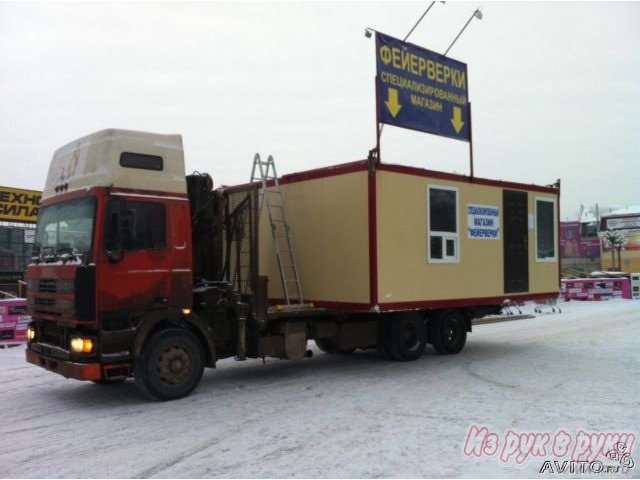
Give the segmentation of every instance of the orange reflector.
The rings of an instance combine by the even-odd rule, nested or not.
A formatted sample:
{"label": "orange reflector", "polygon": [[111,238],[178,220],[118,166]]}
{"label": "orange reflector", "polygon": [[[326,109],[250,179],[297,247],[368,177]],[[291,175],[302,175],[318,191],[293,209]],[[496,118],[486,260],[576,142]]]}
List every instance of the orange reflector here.
{"label": "orange reflector", "polygon": [[82,348],[83,353],[91,353],[93,349],[93,343],[91,339],[83,339],[83,350]]}

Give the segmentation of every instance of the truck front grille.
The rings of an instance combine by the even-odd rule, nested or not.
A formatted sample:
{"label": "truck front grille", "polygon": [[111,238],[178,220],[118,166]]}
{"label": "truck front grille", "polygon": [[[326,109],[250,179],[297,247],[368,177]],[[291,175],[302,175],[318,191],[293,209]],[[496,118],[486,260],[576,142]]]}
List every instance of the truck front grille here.
{"label": "truck front grille", "polygon": [[27,301],[29,314],[35,318],[57,321],[78,321],[82,322],[95,321],[95,298],[96,294],[95,265],[80,266],[75,270],[73,278],[29,278],[28,283]]}
{"label": "truck front grille", "polygon": [[44,279],[44,278],[39,280],[38,288],[38,292],[54,293],[57,292],[57,284],[56,279]]}
{"label": "truck front grille", "polygon": [[54,323],[45,321],[43,322],[38,322],[39,333],[38,334],[38,342],[61,348],[66,348],[67,342],[67,329],[59,327]]}
{"label": "truck front grille", "polygon": [[36,297],[34,300],[34,304],[37,306],[47,306],[51,307],[56,305],[56,301],[55,298],[46,298]]}

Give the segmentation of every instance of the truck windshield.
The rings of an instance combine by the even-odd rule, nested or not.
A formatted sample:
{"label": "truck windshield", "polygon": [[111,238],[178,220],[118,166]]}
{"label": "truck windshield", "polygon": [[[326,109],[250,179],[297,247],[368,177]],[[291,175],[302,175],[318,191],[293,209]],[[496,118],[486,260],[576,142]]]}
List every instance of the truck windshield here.
{"label": "truck windshield", "polygon": [[[65,259],[90,252],[92,246],[95,211],[95,197],[86,197],[80,199],[76,199],[65,202],[44,207],[40,209],[34,246],[34,253],[40,261],[47,261]],[[65,258],[59,258],[65,254]]]}

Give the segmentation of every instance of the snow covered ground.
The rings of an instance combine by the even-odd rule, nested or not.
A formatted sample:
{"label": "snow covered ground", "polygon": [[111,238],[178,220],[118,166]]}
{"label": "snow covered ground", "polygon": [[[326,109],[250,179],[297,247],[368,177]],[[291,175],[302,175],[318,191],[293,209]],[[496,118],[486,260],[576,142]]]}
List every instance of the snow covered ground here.
{"label": "snow covered ground", "polygon": [[[620,431],[640,433],[640,301],[614,300],[606,302],[562,302],[563,314],[541,314],[537,318],[476,326],[461,355],[437,356],[431,347],[417,362],[401,363],[382,360],[373,352],[360,352],[348,357],[319,353],[304,362],[275,361],[219,362],[219,369],[206,371],[201,386],[187,399],[166,403],[150,403],[137,392],[133,381],[111,386],[100,386],[66,379],[25,363],[23,348],[0,349],[0,404],[4,413],[0,425],[0,477],[494,477],[539,477],[542,459],[503,463],[497,458],[469,458],[462,453],[468,427],[479,423],[498,433],[511,429],[543,432]],[[620,477],[640,476],[638,441],[632,453],[636,468]],[[526,305],[526,313],[533,313],[533,305]]]}

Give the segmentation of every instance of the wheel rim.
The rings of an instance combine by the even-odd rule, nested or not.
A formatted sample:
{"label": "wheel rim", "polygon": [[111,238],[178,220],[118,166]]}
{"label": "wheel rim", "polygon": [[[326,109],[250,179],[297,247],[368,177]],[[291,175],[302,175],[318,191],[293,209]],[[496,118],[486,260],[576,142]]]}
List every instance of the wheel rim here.
{"label": "wheel rim", "polygon": [[157,370],[160,380],[167,384],[174,385],[184,382],[190,374],[192,362],[191,357],[186,349],[176,346],[171,346],[163,351],[158,358]]}
{"label": "wheel rim", "polygon": [[444,330],[446,342],[451,345],[456,343],[459,335],[458,326],[455,318],[448,318],[445,324],[445,328]]}
{"label": "wheel rim", "polygon": [[420,341],[418,331],[415,325],[409,323],[405,325],[405,327],[402,332],[402,340],[403,344],[407,349],[411,351],[416,349],[420,346]]}

